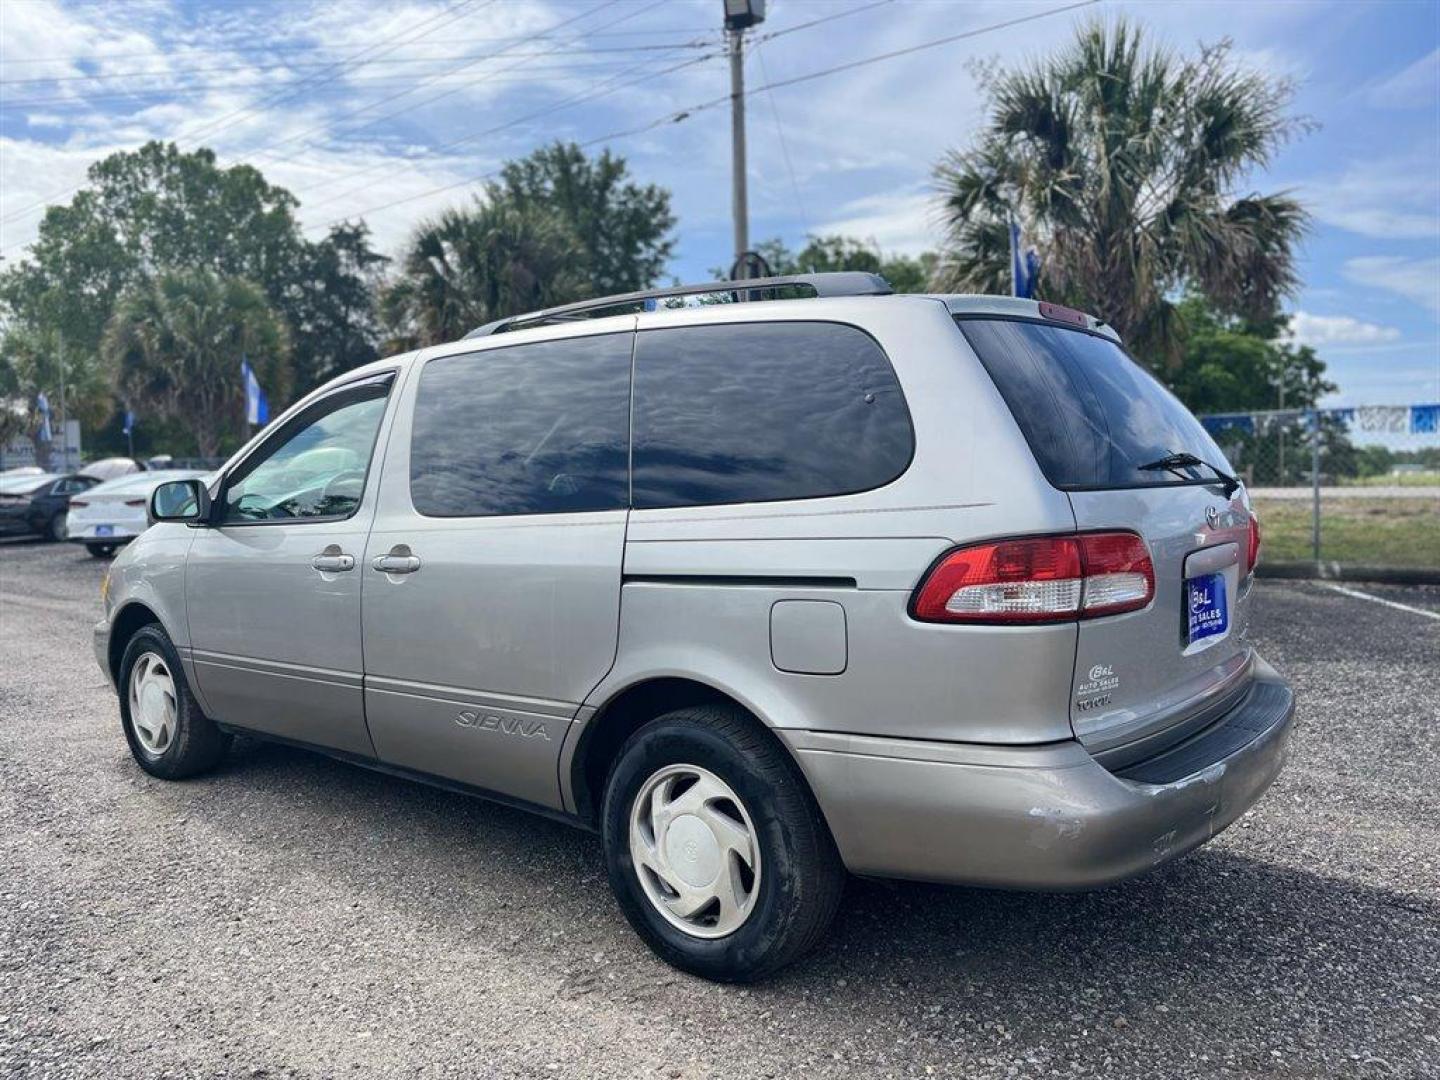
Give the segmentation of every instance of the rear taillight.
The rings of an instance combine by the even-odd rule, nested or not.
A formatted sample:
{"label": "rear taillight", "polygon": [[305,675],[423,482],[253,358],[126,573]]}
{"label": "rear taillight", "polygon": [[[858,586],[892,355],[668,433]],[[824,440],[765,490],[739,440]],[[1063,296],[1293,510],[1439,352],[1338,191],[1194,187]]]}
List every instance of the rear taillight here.
{"label": "rear taillight", "polygon": [[923,621],[961,623],[1030,623],[1063,621],[1114,614],[1143,608],[1153,599],[1155,586],[1153,566],[1142,538],[1131,532],[1108,532],[1004,540],[961,548],[940,559],[917,589],[910,608],[914,617]]}
{"label": "rear taillight", "polygon": [[72,498],[68,504],[70,508],[85,508],[90,504],[86,501]]}
{"label": "rear taillight", "polygon": [[145,507],[147,504],[147,500],[143,499],[134,499],[125,501],[124,505],[131,507]]}
{"label": "rear taillight", "polygon": [[1252,512],[1249,518],[1246,570],[1247,575],[1253,572],[1258,563],[1261,546],[1261,534],[1257,516]]}

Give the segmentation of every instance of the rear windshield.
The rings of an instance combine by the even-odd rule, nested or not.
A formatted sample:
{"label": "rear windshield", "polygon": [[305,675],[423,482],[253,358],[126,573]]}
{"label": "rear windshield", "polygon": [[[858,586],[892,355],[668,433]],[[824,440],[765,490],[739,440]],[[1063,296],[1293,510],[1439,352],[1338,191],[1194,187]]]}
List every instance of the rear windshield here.
{"label": "rear windshield", "polygon": [[[1118,345],[1098,335],[1030,321],[962,317],[955,320],[1009,406],[1049,483],[1060,489],[1135,487],[1187,482],[1173,473],[1138,468],[1173,453],[1185,451],[1230,472],[1222,452],[1197,420],[1165,387],[1128,357]],[[1186,470],[1197,479],[1210,475],[1203,470]]]}

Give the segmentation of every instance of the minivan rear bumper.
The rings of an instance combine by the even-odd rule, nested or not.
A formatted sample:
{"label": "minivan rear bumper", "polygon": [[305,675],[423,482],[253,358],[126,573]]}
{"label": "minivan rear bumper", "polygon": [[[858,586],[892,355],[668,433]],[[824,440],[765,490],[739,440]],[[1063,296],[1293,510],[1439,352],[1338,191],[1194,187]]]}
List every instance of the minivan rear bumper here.
{"label": "minivan rear bumper", "polygon": [[1272,668],[1257,656],[1254,687],[1230,712],[1177,748],[1116,775],[1102,766],[1076,741],[1029,747],[998,747],[784,730],[778,732],[794,750],[826,817],[846,866],[856,874],[1019,889],[1074,890],[1103,886],[1141,874],[1206,842],[1248,810],[1271,784],[1285,763],[1294,714],[1293,693]]}

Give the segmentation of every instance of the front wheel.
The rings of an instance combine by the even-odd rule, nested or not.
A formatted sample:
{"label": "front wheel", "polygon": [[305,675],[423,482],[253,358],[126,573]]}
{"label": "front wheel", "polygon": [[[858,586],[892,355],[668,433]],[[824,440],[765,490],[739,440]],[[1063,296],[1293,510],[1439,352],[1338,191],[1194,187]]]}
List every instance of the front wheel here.
{"label": "front wheel", "polygon": [[46,530],[46,537],[53,542],[61,542],[65,540],[68,534],[67,521],[67,513],[63,511],[52,516]]}
{"label": "front wheel", "polygon": [[741,982],[762,978],[799,958],[818,943],[831,923],[843,891],[845,873],[823,818],[794,762],[757,721],[736,707],[704,706],[674,711],[639,729],[623,746],[607,782],[601,818],[610,883],[629,922],[657,954],[678,968],[718,981]]}
{"label": "front wheel", "polygon": [[161,626],[150,624],[137,632],[128,644],[120,665],[120,701],[123,730],[135,761],[147,772],[162,779],[179,780],[211,769],[222,759],[232,739],[203,714],[190,689],[175,649]]}

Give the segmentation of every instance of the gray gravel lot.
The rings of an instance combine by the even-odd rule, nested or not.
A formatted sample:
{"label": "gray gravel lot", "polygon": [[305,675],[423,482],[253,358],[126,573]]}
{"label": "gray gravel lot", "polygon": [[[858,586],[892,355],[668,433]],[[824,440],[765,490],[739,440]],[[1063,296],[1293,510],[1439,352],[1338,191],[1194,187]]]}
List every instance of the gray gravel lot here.
{"label": "gray gravel lot", "polygon": [[[89,651],[103,565],[76,548],[22,542],[0,547],[0,1075],[32,1077],[512,1076],[516,1077],[1065,1076],[1440,1077],[1440,622],[1305,584],[1261,583],[1259,644],[1302,695],[1293,762],[1264,802],[1210,846],[1143,879],[1101,892],[1057,897],[855,881],[824,950],[774,982],[744,990],[710,985],[673,972],[646,952],[612,904],[593,837],[522,813],[371,773],[302,751],[243,741],[219,774],[179,785],[150,780],[128,759],[114,700]],[[1366,589],[1437,611],[1435,591]]]}

